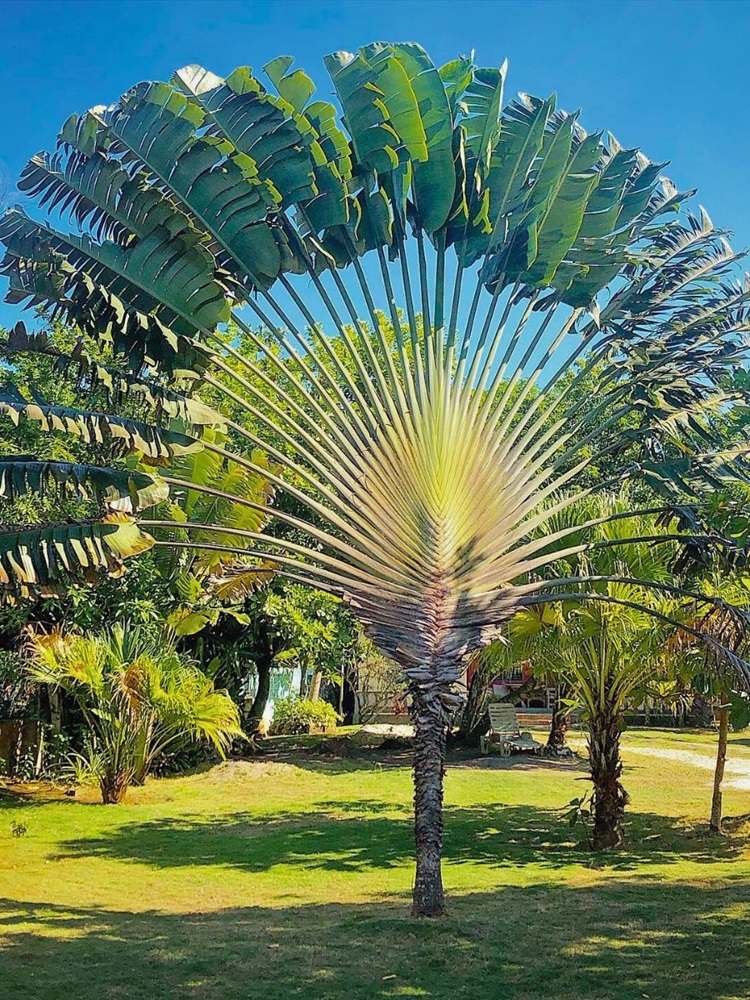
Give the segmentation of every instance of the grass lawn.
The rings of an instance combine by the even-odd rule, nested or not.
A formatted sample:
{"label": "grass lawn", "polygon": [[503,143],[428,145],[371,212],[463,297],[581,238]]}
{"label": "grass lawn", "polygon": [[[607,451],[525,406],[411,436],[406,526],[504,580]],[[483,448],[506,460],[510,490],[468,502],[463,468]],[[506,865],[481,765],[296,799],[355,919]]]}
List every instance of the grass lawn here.
{"label": "grass lawn", "polygon": [[[660,760],[661,747],[711,755],[715,740],[708,735],[636,730],[626,738],[626,784],[631,793],[627,848],[615,856],[593,857],[581,846],[579,833],[561,822],[557,810],[585,788],[579,763],[485,760],[455,762],[447,773],[445,876],[451,912],[440,921],[413,921],[408,915],[412,868],[410,771],[404,759],[332,758],[307,750],[286,761],[232,762],[191,777],[151,781],[118,807],[41,796],[0,800],[1,998],[9,1000],[118,1000],[286,998],[471,998],[475,1000],[699,1000],[746,1000],[750,992],[750,826],[738,819],[726,838],[710,837],[705,828],[712,773],[674,756]],[[750,813],[750,791],[738,780],[724,795],[727,815]],[[730,747],[730,760],[750,766],[750,741],[737,736]],[[11,822],[26,824],[25,836],[12,837]]]}

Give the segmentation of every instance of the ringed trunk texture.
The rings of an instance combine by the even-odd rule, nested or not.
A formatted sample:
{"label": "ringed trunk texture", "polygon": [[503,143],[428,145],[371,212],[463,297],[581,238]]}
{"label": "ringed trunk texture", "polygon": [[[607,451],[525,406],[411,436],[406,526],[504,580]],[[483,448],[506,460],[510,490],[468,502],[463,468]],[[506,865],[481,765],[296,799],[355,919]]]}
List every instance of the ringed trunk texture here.
{"label": "ringed trunk texture", "polygon": [[566,736],[569,724],[568,716],[561,702],[560,692],[558,687],[553,705],[550,729],[547,742],[547,747],[555,750],[565,748]]}
{"label": "ringed trunk texture", "polygon": [[420,917],[436,917],[444,913],[444,894],[441,865],[443,833],[443,795],[447,722],[447,715],[437,691],[426,692],[415,687],[411,690],[413,697],[412,711],[415,727],[414,756],[414,789],[416,872],[413,894],[412,915]]}
{"label": "ringed trunk texture", "polygon": [[603,710],[589,722],[589,750],[591,777],[594,787],[593,803],[594,823],[592,845],[595,850],[620,848],[624,841],[623,819],[628,797],[621,783],[622,763],[620,753],[621,723],[620,714],[605,705]]}
{"label": "ringed trunk texture", "polygon": [[718,713],[719,729],[719,736],[713,790],[710,824],[710,828],[713,832],[722,833],[722,784],[724,776],[728,740],[729,712],[728,707],[721,706]]}
{"label": "ringed trunk texture", "polygon": [[127,774],[121,771],[107,772],[100,781],[100,786],[103,804],[118,804],[122,802],[127,791],[130,782]]}

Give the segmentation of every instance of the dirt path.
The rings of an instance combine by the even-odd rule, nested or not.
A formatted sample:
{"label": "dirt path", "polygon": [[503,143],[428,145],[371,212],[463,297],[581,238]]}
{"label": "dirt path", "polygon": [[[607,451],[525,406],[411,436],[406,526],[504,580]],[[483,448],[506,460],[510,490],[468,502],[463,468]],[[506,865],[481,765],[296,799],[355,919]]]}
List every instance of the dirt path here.
{"label": "dirt path", "polygon": [[[644,755],[666,760],[672,760],[691,765],[713,773],[715,766],[715,757],[708,754],[685,750],[628,745],[625,749],[626,753],[632,753]],[[750,790],[750,759],[733,760],[729,756],[725,768],[725,787],[746,790]]]}

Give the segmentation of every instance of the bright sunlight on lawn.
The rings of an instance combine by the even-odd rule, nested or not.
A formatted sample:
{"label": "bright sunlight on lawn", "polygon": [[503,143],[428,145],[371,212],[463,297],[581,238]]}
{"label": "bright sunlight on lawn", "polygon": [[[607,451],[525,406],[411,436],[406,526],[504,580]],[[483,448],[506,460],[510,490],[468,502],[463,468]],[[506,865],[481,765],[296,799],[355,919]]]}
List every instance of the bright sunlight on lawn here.
{"label": "bright sunlight on lawn", "polygon": [[[584,789],[582,763],[489,759],[454,761],[447,774],[446,875],[450,912],[445,920],[415,922],[407,916],[412,875],[411,780],[407,758],[361,756],[339,759],[312,752],[281,760],[227,763],[191,777],[150,781],[116,808],[67,799],[0,799],[0,894],[3,898],[2,996],[20,1000],[185,998],[232,1000],[253,996],[317,998],[446,997],[504,1000],[638,1000],[642,997],[714,1000],[744,999],[750,948],[750,852],[740,816],[750,810],[749,784],[736,776],[743,763],[750,777],[750,740],[732,738],[726,795],[727,837],[711,837],[706,830],[712,775],[688,755],[712,755],[715,737],[653,731],[631,732],[625,742],[625,782],[632,795],[625,851],[597,857],[582,848],[583,833],[561,822],[559,809]],[[24,836],[12,836],[12,823],[27,826]]]}

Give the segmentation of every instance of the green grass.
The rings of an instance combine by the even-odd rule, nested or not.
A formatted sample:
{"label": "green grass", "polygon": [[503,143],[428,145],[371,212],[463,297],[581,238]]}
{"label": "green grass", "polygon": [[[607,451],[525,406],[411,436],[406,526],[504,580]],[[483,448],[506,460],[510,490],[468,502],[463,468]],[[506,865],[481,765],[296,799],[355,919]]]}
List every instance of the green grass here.
{"label": "green grass", "polygon": [[[285,762],[235,763],[187,778],[151,781],[117,808],[77,801],[3,800],[0,811],[1,997],[5,1000],[127,1000],[283,998],[322,1000],[416,997],[486,1000],[697,1000],[745,1000],[750,994],[750,856],[742,822],[725,838],[710,837],[705,828],[711,772],[641,753],[627,756],[626,783],[631,793],[627,848],[616,856],[593,858],[559,817],[559,809],[584,787],[579,764],[464,760],[448,770],[445,858],[450,914],[440,921],[415,921],[407,916],[412,867],[410,772],[401,757],[379,763],[364,755],[336,761],[310,749]],[[635,730],[625,743],[712,753],[715,744],[709,735]],[[725,812],[735,815],[750,812],[750,792],[729,788]],[[750,761],[749,742],[734,738],[729,759]],[[11,836],[11,821],[26,824],[26,836]]]}

